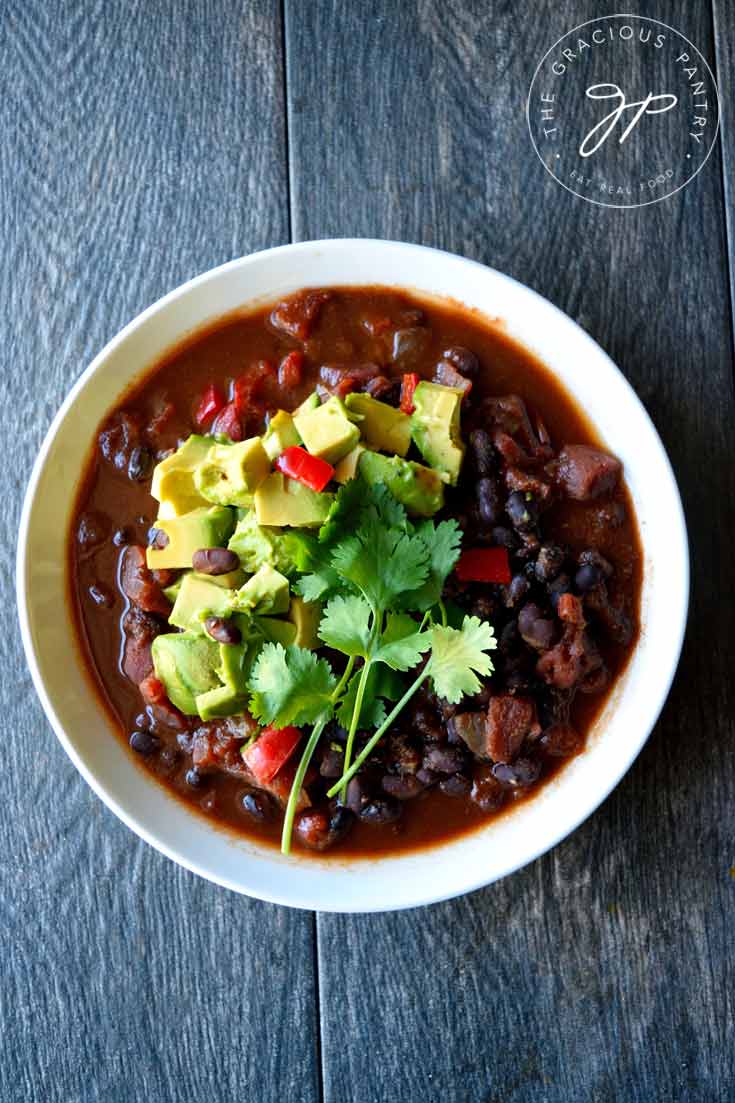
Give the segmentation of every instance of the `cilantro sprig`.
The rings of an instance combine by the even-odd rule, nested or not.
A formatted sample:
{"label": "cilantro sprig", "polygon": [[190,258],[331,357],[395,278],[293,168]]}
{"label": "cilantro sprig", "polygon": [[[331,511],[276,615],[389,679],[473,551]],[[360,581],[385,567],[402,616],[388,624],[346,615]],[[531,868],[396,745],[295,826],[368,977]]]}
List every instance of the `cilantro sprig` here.
{"label": "cilantro sprig", "polygon": [[[347,784],[421,685],[430,678],[437,694],[455,703],[480,689],[479,678],[493,671],[488,652],[496,646],[491,626],[473,617],[465,617],[460,628],[434,623],[434,612],[439,608],[445,621],[441,597],[444,583],[459,556],[461,533],[455,520],[413,522],[387,488],[355,479],[340,490],[318,535],[304,544],[305,572],[294,587],[307,600],[325,602],[318,635],[324,644],[347,658],[339,680],[327,661],[299,648],[267,644],[255,663],[250,683],[250,710],[256,718],[275,727],[313,725],[296,772],[284,820],[282,851],[288,854],[297,800],[307,769],[324,728],[333,717],[347,730],[343,774],[328,793],[345,795]],[[353,763],[352,757],[357,729],[376,729]],[[400,675],[422,667],[407,689]]]}

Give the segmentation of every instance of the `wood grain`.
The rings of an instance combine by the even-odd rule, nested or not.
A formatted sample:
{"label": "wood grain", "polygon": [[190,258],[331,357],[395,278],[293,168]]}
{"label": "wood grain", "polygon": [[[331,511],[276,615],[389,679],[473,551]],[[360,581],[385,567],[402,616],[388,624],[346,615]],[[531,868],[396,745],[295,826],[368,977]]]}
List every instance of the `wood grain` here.
{"label": "wood grain", "polygon": [[[625,211],[595,207],[563,191],[543,170],[528,141],[523,105],[536,63],[558,35],[599,12],[585,3],[375,2],[368,10],[338,3],[297,4],[289,0],[286,21],[292,221],[296,238],[361,235],[403,238],[438,246],[488,262],[538,289],[572,315],[611,353],[641,395],[661,432],[679,478],[690,528],[693,574],[691,617],[680,673],[660,722],[639,761],[597,814],[556,850],[519,874],[469,898],[412,913],[372,917],[318,917],[324,1087],[328,1103],[442,1099],[445,1103],[710,1102],[731,1098],[735,1078],[731,954],[735,901],[732,834],[735,692],[729,661],[735,624],[731,595],[734,490],[732,459],[733,369],[719,149],[689,187],[661,204]],[[709,54],[713,43],[710,5],[646,3],[642,13],[672,24]],[[732,20],[720,5],[721,37],[732,39]]]}
{"label": "wood grain", "polygon": [[735,106],[732,92],[735,81],[735,23],[731,8],[722,0],[713,0],[715,74],[719,87],[721,116],[722,178],[728,245],[730,289],[732,310],[735,317],[735,231],[735,189],[733,185],[735,174]]}
{"label": "wood grain", "polygon": [[4,321],[1,354],[2,436],[10,462],[4,464],[0,654],[4,751],[0,840],[0,1033],[0,1099],[5,1103],[120,1103],[268,1099],[275,1083],[284,1097],[310,1102],[318,1097],[312,917],[238,898],[187,873],[138,840],[92,794],[58,745],[35,697],[18,638],[12,593],[12,562],[21,500],[32,461],[54,411],[90,358],[131,316],[183,280],[236,255],[288,239],[280,11],[276,0],[106,4],[100,1],[59,4],[24,0],[4,5],[0,25],[1,81],[0,206],[0,290]]}

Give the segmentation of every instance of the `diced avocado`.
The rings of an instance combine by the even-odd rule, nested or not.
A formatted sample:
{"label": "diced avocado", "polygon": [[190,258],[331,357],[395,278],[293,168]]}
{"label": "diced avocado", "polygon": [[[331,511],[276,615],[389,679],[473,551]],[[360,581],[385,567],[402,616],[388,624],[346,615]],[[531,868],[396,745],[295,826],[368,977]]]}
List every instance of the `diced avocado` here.
{"label": "diced avocado", "polygon": [[296,643],[297,630],[295,625],[289,620],[283,620],[273,617],[255,617],[255,623],[268,641],[281,644],[284,648]]}
{"label": "diced avocado", "polygon": [[370,483],[384,483],[396,499],[402,503],[410,514],[427,517],[436,513],[444,505],[444,485],[438,472],[415,462],[404,460],[397,456],[388,457],[367,450],[361,457],[359,466],[360,474]]}
{"label": "diced avocado", "polygon": [[226,589],[238,589],[246,580],[246,571],[240,567],[234,570],[221,575],[207,575],[195,572],[197,578],[204,579],[221,588]]}
{"label": "diced avocado", "polygon": [[341,484],[345,484],[357,476],[360,457],[365,450],[365,446],[359,443],[343,457],[335,467],[334,474],[334,480]]}
{"label": "diced avocado", "polygon": [[237,644],[219,644],[220,658],[218,673],[222,681],[240,694],[245,694],[247,690],[247,683],[253,658],[260,646],[260,638],[253,638],[251,619],[248,615],[238,614],[231,618],[234,624],[241,632],[241,642]]}
{"label": "diced avocado", "polygon": [[326,492],[317,493],[296,480],[287,478],[279,471],[268,476],[260,485],[254,494],[254,504],[257,522],[261,525],[270,526],[317,527],[323,523],[333,500],[333,494]]}
{"label": "diced avocado", "polygon": [[220,683],[216,670],[219,658],[219,646],[207,636],[188,632],[159,635],[154,640],[152,646],[152,657],[156,676],[163,684],[172,703],[187,715],[197,715],[196,696],[217,687]]}
{"label": "diced avocado", "polygon": [[291,600],[287,619],[295,625],[295,637],[293,641],[297,646],[308,649],[314,649],[321,645],[317,633],[321,617],[322,610],[320,602],[306,602],[301,597],[294,595]]}
{"label": "diced avocado", "polygon": [[179,594],[184,576],[180,575],[170,586],[163,588],[163,593],[172,605],[174,604]]}
{"label": "diced avocado", "polygon": [[248,695],[240,693],[230,685],[221,685],[204,693],[197,695],[195,700],[196,708],[201,719],[205,721],[241,713],[245,710]]}
{"label": "diced avocado", "polygon": [[192,572],[185,575],[182,580],[179,593],[169,617],[169,623],[180,628],[203,632],[203,620],[210,615],[223,617],[229,613],[231,592],[221,587],[207,577]]}
{"label": "diced avocado", "polygon": [[311,410],[295,415],[294,424],[309,453],[333,464],[338,461],[356,445],[360,437],[360,430],[349,418],[344,403],[337,397],[333,396],[326,403]]}
{"label": "diced avocado", "polygon": [[237,554],[244,569],[249,573],[255,573],[264,563],[268,563],[284,574],[291,574],[296,565],[288,547],[289,542],[288,535],[277,528],[259,526],[254,510],[250,510],[239,520],[228,545],[229,550]]}
{"label": "diced avocado", "polygon": [[437,469],[442,475],[445,482],[456,485],[464,455],[464,448],[460,431],[460,410],[463,394],[461,390],[422,380],[415,389],[413,400],[415,409],[411,417],[411,431],[414,442],[429,465]]}
{"label": "diced avocado", "polygon": [[317,408],[320,404],[320,398],[318,392],[314,391],[295,409],[293,410],[292,415],[293,418],[304,413],[305,412]]}
{"label": "diced avocado", "polygon": [[212,444],[212,438],[192,434],[182,446],[155,466],[152,477],[151,495],[161,503],[159,517],[168,518],[182,515],[207,504],[197,489],[194,482],[194,472],[206,455]]}
{"label": "diced avocado", "polygon": [[280,409],[271,419],[266,432],[261,439],[264,448],[272,463],[286,448],[298,445],[302,442],[293,420],[292,415]]}
{"label": "diced avocado", "polygon": [[259,437],[254,437],[235,444],[213,444],[205,458],[195,470],[194,479],[197,490],[207,500],[218,504],[248,506],[252,500],[252,493],[271,471],[271,461]]}
{"label": "diced avocado", "polygon": [[279,614],[287,612],[289,605],[289,580],[268,564],[264,564],[240,589],[229,594],[230,608],[235,611]]}
{"label": "diced avocado", "polygon": [[349,411],[362,417],[360,428],[362,435],[372,448],[404,456],[408,450],[411,442],[411,424],[409,416],[403,412],[375,399],[368,394],[352,393],[347,396],[345,402]]}
{"label": "diced avocado", "polygon": [[165,548],[148,547],[146,555],[148,569],[191,568],[193,555],[196,550],[209,547],[221,547],[226,545],[233,528],[235,519],[233,511],[225,507],[208,506],[198,508],[182,516],[166,519],[158,518],[155,526],[168,537],[168,543]]}

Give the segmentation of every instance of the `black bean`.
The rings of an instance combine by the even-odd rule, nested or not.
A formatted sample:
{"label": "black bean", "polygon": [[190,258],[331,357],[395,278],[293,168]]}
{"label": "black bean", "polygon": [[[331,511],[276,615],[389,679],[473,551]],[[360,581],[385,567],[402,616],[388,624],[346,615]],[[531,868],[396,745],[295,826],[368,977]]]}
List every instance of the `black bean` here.
{"label": "black bean", "polygon": [[145,480],[150,473],[153,462],[153,457],[149,449],[141,446],[136,446],[131,453],[127,469],[129,478],[133,481],[139,482]]}
{"label": "black bean", "polygon": [[516,574],[508,585],[504,590],[504,603],[507,608],[513,608],[517,607],[527,594],[530,588],[530,585],[526,577],[522,574]]}
{"label": "black bean", "polygon": [[134,729],[149,730],[151,722],[150,718],[146,712],[142,712],[136,716],[134,723]]}
{"label": "black bean", "polygon": [[578,558],[578,562],[580,566],[593,565],[599,568],[605,578],[609,578],[614,573],[614,569],[611,563],[596,549],[590,548],[581,552]]}
{"label": "black bean", "polygon": [[413,726],[416,731],[427,740],[432,741],[438,741],[441,737],[441,731],[436,716],[427,709],[421,706],[414,708],[413,717]]}
{"label": "black bean", "polygon": [[543,610],[536,603],[530,602],[524,605],[518,614],[518,627],[520,635],[528,645],[539,651],[547,650],[555,641],[557,633],[553,620],[544,616]]}
{"label": "black bean", "polygon": [[167,547],[169,543],[169,537],[164,531],[155,527],[150,527],[148,534],[148,546],[156,549],[161,550]]}
{"label": "black bean", "polygon": [[540,763],[532,759],[524,758],[518,758],[514,764],[496,763],[492,769],[493,777],[505,788],[526,788],[533,784],[538,778],[540,771]]}
{"label": "black bean", "polygon": [[465,797],[470,793],[472,786],[471,781],[464,774],[456,773],[442,780],[439,784],[440,791],[446,795],[452,797]]}
{"label": "black bean", "polygon": [[484,594],[479,596],[474,600],[470,611],[472,615],[477,617],[482,620],[491,620],[494,615],[496,607],[493,597],[489,594]]}
{"label": "black bean", "polygon": [[115,531],[112,537],[112,543],[117,547],[125,546],[131,542],[131,536],[127,529],[121,528]]}
{"label": "black bean", "polygon": [[466,755],[460,746],[448,746],[444,747],[436,746],[428,749],[424,755],[423,762],[423,768],[439,774],[450,774],[461,772],[466,763]]}
{"label": "black bean", "polygon": [[510,529],[504,526],[497,526],[492,529],[492,541],[494,545],[505,547],[510,551],[514,551],[518,548],[519,542],[517,535]]}
{"label": "black bean", "polygon": [[192,567],[199,573],[216,576],[232,572],[238,568],[240,564],[239,558],[235,553],[223,547],[197,549],[192,556]]}
{"label": "black bean", "polygon": [[338,750],[328,746],[321,760],[319,771],[321,776],[327,778],[336,778],[342,775],[344,764],[344,753],[341,748]]}
{"label": "black bean", "polygon": [[131,733],[129,740],[130,747],[139,754],[143,756],[149,756],[159,749],[160,742],[157,737],[146,730],[136,730]]}
{"label": "black bean", "polygon": [[469,436],[470,447],[472,451],[476,471],[479,476],[484,477],[492,475],[496,470],[496,458],[491,439],[486,430],[480,429],[474,429]]}
{"label": "black bean", "polygon": [[480,369],[480,365],[479,360],[475,353],[463,346],[451,346],[442,352],[442,358],[450,362],[454,367],[458,371],[467,378],[474,379],[478,376]]}
{"label": "black bean", "polygon": [[588,563],[581,566],[577,571],[574,578],[574,582],[575,586],[580,592],[584,593],[592,589],[604,580],[603,570],[596,564]]}
{"label": "black bean", "polygon": [[367,778],[362,774],[358,774],[352,778],[348,784],[346,793],[345,806],[355,813],[359,815],[364,805],[368,803],[371,794],[372,788]]}
{"label": "black bean", "polygon": [[184,780],[187,785],[188,786],[193,789],[201,789],[205,783],[204,777],[196,767],[192,767],[186,772]]}
{"label": "black bean", "polygon": [[425,787],[429,787],[438,782],[440,775],[432,770],[423,767],[418,770],[415,776]]}
{"label": "black bean", "polygon": [[219,643],[226,644],[239,644],[242,638],[242,634],[239,628],[231,621],[221,617],[213,616],[205,618],[204,626],[207,633],[212,639]]}
{"label": "black bean", "polygon": [[363,806],[359,814],[362,821],[373,825],[382,825],[396,822],[401,816],[402,812],[401,803],[389,797],[375,798]]}
{"label": "black bean", "polygon": [[83,514],[79,519],[77,531],[77,540],[80,546],[85,552],[89,552],[103,543],[107,536],[110,526],[109,520],[103,515],[95,511],[90,511]]}
{"label": "black bean", "polygon": [[329,820],[329,834],[330,844],[338,841],[345,836],[355,823],[355,818],[354,813],[347,808],[341,805],[336,805],[333,810]]}
{"label": "black bean", "polygon": [[407,800],[413,798],[423,791],[425,787],[415,774],[395,775],[388,774],[383,777],[381,784],[384,791],[390,796],[400,800]]}
{"label": "black bean", "polygon": [[261,792],[249,791],[241,797],[241,805],[244,812],[253,819],[260,822],[264,822],[272,818],[273,810],[271,801],[267,794]]}
{"label": "black bean", "polygon": [[494,479],[487,477],[482,477],[477,484],[478,514],[481,522],[488,526],[497,525],[502,515],[502,504],[497,485]]}
{"label": "black bean", "polygon": [[552,606],[556,610],[559,598],[563,593],[567,593],[571,591],[571,580],[565,572],[556,577],[547,587]]}
{"label": "black bean", "polygon": [[490,767],[482,766],[475,770],[470,796],[472,801],[484,812],[490,812],[495,811],[501,807],[505,799],[505,792],[499,781],[494,777]]}
{"label": "black bean", "polygon": [[112,606],[114,601],[112,593],[106,587],[98,583],[94,583],[88,590],[90,596],[97,606],[108,608]]}
{"label": "black bean", "polygon": [[542,582],[549,582],[558,575],[562,568],[565,556],[563,549],[557,545],[551,544],[543,544],[539,550],[538,556],[535,565],[535,574],[537,579]]}
{"label": "black bean", "polygon": [[531,529],[537,524],[539,511],[536,501],[530,493],[524,493],[520,491],[513,491],[508,497],[506,504],[506,511],[514,527],[520,531]]}

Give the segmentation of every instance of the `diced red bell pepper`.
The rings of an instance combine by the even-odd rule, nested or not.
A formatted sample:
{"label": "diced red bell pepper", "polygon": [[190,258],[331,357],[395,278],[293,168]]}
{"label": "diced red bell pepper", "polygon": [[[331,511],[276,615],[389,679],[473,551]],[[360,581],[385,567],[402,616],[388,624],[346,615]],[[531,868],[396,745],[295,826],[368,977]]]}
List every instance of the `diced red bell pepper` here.
{"label": "diced red bell pepper", "polygon": [[211,428],[211,432],[215,434],[223,434],[227,436],[234,442],[241,442],[244,438],[243,428],[238,411],[233,401],[225,406],[217,416]]}
{"label": "diced red bell pepper", "polygon": [[302,351],[298,350],[293,350],[284,357],[279,366],[278,371],[278,381],[280,385],[289,388],[294,388],[299,386],[302,380],[302,373],[304,361],[304,355]]}
{"label": "diced red bell pepper", "polygon": [[196,424],[202,428],[206,427],[223,408],[226,404],[226,400],[220,389],[214,384],[210,384],[204,392],[194,415]]}
{"label": "diced red bell pepper", "polygon": [[301,738],[301,731],[292,725],[281,729],[265,727],[256,740],[243,754],[243,758],[258,783],[267,784],[271,782],[295,751]]}
{"label": "diced red bell pepper", "polygon": [[400,407],[401,411],[407,414],[412,414],[415,408],[414,401],[414,393],[419,382],[419,376],[415,373],[407,373],[403,375],[402,382]]}
{"label": "diced red bell pepper", "polygon": [[311,455],[306,450],[299,446],[290,446],[275,460],[275,466],[287,476],[299,481],[314,491],[321,492],[334,476],[334,467],[322,459]]}
{"label": "diced red bell pepper", "polygon": [[463,551],[455,567],[456,574],[461,581],[509,584],[512,579],[507,548],[496,546],[487,548],[473,548]]}

